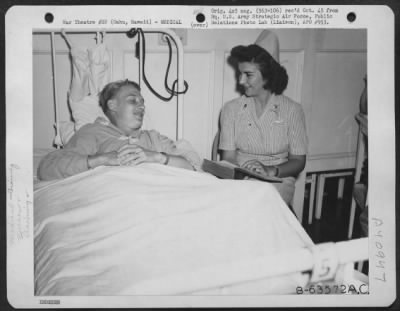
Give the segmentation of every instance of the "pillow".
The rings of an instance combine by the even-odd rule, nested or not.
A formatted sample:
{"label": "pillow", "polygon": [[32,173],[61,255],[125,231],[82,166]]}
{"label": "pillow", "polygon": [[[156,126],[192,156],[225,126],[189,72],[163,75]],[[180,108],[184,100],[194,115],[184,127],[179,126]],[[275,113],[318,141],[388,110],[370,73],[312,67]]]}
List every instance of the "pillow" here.
{"label": "pillow", "polygon": [[75,133],[75,127],[74,122],[68,121],[62,121],[60,122],[59,123],[59,132],[57,136],[55,137],[54,142],[55,145],[60,147],[64,146]]}
{"label": "pillow", "polygon": [[85,96],[82,100],[78,101],[74,101],[70,100],[70,105],[72,112],[72,116],[75,122],[75,131],[79,130],[82,126],[89,123],[93,123],[98,117],[106,118],[99,104],[99,100],[97,95],[91,95],[89,96]]}

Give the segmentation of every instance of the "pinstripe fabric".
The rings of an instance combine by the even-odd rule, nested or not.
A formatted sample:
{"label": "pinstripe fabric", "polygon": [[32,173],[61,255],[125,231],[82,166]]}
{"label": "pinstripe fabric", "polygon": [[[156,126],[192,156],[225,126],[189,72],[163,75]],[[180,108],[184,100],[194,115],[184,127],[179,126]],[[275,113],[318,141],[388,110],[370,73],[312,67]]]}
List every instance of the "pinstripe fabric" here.
{"label": "pinstripe fabric", "polygon": [[244,96],[231,101],[225,104],[221,113],[221,128],[219,149],[224,150],[237,150],[239,166],[250,159],[257,159],[266,165],[276,165],[286,162],[289,154],[298,155],[305,155],[307,152],[307,147],[308,143],[305,125],[305,118],[301,105],[282,95],[272,95],[267,107],[260,118],[256,117],[255,102],[253,98]]}

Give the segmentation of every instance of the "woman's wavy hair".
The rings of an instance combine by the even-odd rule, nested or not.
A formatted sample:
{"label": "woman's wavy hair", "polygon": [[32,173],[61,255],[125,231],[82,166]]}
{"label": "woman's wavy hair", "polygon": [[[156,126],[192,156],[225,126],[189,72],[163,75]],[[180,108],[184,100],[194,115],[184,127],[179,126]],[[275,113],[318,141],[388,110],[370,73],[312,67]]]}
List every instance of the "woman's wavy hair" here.
{"label": "woman's wavy hair", "polygon": [[237,46],[232,49],[229,59],[228,58],[229,63],[237,69],[239,63],[250,62],[258,65],[260,71],[262,76],[266,82],[264,86],[265,89],[269,90],[273,93],[279,95],[283,93],[286,88],[288,84],[288,76],[285,68],[278,63],[269,53],[269,52],[257,45],[253,44],[248,46]]}
{"label": "woman's wavy hair", "polygon": [[140,86],[135,82],[134,82],[127,79],[125,80],[121,80],[113,82],[110,83],[106,85],[100,93],[99,96],[99,103],[104,113],[106,113],[109,109],[107,104],[109,100],[114,98],[120,89],[124,86],[130,85],[140,91]]}

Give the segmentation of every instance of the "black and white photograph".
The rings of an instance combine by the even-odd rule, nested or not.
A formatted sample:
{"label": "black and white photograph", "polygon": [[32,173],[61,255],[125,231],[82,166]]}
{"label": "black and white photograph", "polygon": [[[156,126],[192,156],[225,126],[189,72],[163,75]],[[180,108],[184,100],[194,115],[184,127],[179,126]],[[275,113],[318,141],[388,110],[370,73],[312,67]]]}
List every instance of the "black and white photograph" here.
{"label": "black and white photograph", "polygon": [[[8,203],[8,258],[17,255],[26,264],[17,274],[29,274],[31,279],[23,281],[11,276],[9,298],[28,294],[30,306],[72,307],[87,306],[213,306],[272,306],[276,305],[327,306],[340,299],[339,305],[363,306],[378,293],[374,290],[393,284],[388,269],[394,268],[394,236],[388,237],[394,228],[394,174],[394,148],[389,141],[394,137],[393,96],[389,94],[381,108],[370,105],[393,87],[394,77],[387,71],[393,59],[383,56],[381,67],[376,62],[377,50],[372,43],[381,40],[365,21],[372,8],[357,11],[313,6],[273,10],[269,7],[186,7],[181,19],[172,6],[152,16],[144,5],[140,15],[128,6],[124,8],[97,9],[84,14],[75,6],[64,12],[61,7],[31,8],[40,17],[22,28],[31,48],[14,52],[26,59],[19,65],[17,55],[9,58],[7,75],[12,72],[30,74],[27,91],[15,92],[21,82],[11,76],[7,106],[27,95],[25,104],[7,110],[8,143],[7,152],[19,155],[7,161]],[[19,145],[17,138],[30,132],[28,143]],[[378,124],[379,111],[388,120],[385,128]],[[392,292],[388,292],[377,304],[389,304]],[[383,158],[388,165],[377,172],[375,164]],[[12,13],[23,16],[31,10],[18,8]],[[384,209],[375,212],[379,200],[387,202]],[[390,39],[387,50],[381,48],[382,54],[392,55]]]}

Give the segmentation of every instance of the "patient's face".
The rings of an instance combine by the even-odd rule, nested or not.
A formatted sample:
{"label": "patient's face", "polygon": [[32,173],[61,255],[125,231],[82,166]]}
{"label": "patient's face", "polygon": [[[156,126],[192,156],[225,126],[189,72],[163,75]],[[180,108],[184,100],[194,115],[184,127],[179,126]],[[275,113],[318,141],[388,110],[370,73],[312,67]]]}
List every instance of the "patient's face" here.
{"label": "patient's face", "polygon": [[131,130],[135,130],[141,128],[145,111],[144,100],[140,93],[140,91],[134,87],[130,85],[125,86],[121,87],[114,99],[118,103],[115,111],[116,115],[117,126],[124,130],[128,129]]}

